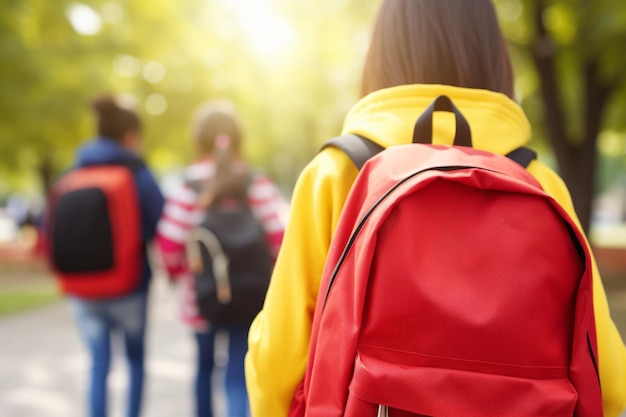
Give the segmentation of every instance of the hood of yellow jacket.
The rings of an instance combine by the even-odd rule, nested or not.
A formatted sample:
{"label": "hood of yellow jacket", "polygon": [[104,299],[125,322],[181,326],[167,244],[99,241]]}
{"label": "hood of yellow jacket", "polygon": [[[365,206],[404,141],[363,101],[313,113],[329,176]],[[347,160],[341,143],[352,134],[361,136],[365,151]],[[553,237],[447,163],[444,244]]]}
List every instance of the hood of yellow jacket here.
{"label": "hood of yellow jacket", "polygon": [[[500,154],[505,154],[529,142],[531,135],[531,127],[523,111],[519,105],[504,94],[483,90],[440,85],[405,85],[376,91],[362,98],[351,110],[345,120],[343,133],[359,134],[385,147],[411,142],[415,123],[428,106],[441,94],[449,97],[467,120],[470,126],[474,148],[485,150]],[[452,144],[455,132],[455,122],[453,113],[443,112],[435,112],[433,123],[433,144]]]}

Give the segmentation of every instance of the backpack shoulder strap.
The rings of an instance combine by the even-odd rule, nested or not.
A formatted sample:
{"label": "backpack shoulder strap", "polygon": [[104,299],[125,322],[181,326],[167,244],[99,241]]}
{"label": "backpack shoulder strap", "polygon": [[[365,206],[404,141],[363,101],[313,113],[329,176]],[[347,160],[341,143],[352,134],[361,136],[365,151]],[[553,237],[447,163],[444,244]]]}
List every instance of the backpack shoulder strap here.
{"label": "backpack shoulder strap", "polygon": [[124,162],[120,163],[130,169],[130,170],[134,173],[145,167],[145,164],[143,160],[139,159],[129,159]]}
{"label": "backpack shoulder strap", "polygon": [[115,159],[105,163],[101,164],[105,166],[107,165],[122,166],[128,169],[134,174],[145,166],[144,162],[138,158],[118,158],[120,159]]}
{"label": "backpack shoulder strap", "polygon": [[[370,140],[362,136],[354,134],[349,134],[336,137],[330,140],[323,145],[322,149],[332,146],[338,148],[347,154],[359,171],[367,160],[384,150],[385,148]],[[527,169],[531,162],[537,158],[536,152],[526,147],[520,147],[510,152],[506,156],[523,167]]]}
{"label": "backpack shoulder strap", "polygon": [[125,167],[130,170],[133,174],[145,167],[145,163],[141,159],[137,158],[116,158],[109,161],[103,162],[84,165],[76,165],[68,169],[67,172],[78,169],[99,166],[121,166]]}
{"label": "backpack shoulder strap", "polygon": [[350,134],[348,135],[338,136],[325,143],[322,149],[332,146],[338,148],[347,154],[359,171],[367,160],[384,150],[385,148],[366,138],[355,134]]}
{"label": "backpack shoulder strap", "polygon": [[536,152],[528,148],[524,147],[520,147],[512,151],[505,156],[514,161],[526,169],[530,164],[531,162],[537,158]]}

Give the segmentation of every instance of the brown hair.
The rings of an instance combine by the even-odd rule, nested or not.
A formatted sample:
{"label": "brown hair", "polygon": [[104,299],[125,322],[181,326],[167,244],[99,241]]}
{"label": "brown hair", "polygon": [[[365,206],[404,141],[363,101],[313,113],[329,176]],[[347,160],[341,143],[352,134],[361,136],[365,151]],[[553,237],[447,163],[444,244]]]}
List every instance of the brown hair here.
{"label": "brown hair", "polygon": [[376,19],[370,46],[365,62],[362,83],[362,94],[366,95],[379,89],[408,84],[441,84],[461,87],[485,89],[502,93],[514,99],[513,72],[506,44],[500,29],[492,0],[383,0]]}
{"label": "brown hair", "polygon": [[216,139],[219,135],[227,135],[230,139],[234,151],[239,152],[241,148],[242,136],[241,129],[238,116],[234,106],[230,101],[222,100],[210,101],[201,106],[196,113],[192,128],[192,137],[198,153],[202,156],[211,155],[214,151]]}
{"label": "brown hair", "polygon": [[97,134],[107,137],[121,142],[125,135],[129,131],[141,132],[141,122],[136,112],[123,106],[110,94],[103,94],[92,100],[91,105],[96,115],[97,121]]}
{"label": "brown hair", "polygon": [[231,102],[221,100],[207,102],[197,111],[192,130],[192,136],[198,153],[202,156],[213,156],[215,163],[215,174],[202,195],[199,204],[203,206],[209,206],[221,198],[226,196],[240,198],[245,198],[247,192],[248,178],[248,170],[241,157],[242,135],[238,117],[234,106]]}

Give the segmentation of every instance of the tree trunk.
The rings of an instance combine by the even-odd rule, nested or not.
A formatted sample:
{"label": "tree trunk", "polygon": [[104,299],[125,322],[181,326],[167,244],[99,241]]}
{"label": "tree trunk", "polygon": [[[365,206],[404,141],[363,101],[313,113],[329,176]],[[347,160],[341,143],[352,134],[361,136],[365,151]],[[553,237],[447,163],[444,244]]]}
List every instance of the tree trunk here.
{"label": "tree trunk", "polygon": [[594,192],[597,152],[597,141],[601,128],[602,119],[611,91],[611,86],[601,82],[595,64],[583,61],[582,75],[583,95],[580,99],[584,102],[584,114],[580,115],[586,124],[580,141],[568,136],[566,126],[567,122],[560,99],[560,86],[557,79],[555,62],[557,50],[543,23],[543,16],[545,9],[545,2],[540,0],[535,2],[535,21],[537,32],[537,38],[532,53],[539,76],[541,88],[541,94],[544,105],[544,115],[550,143],[554,150],[561,174],[570,191],[576,212],[585,231],[589,231]]}
{"label": "tree trunk", "polygon": [[584,103],[585,112],[583,116],[585,121],[585,128],[582,142],[578,148],[574,159],[575,164],[570,182],[573,187],[579,187],[575,194],[573,189],[572,196],[581,221],[585,230],[589,230],[592,212],[592,202],[595,195],[595,180],[598,155],[597,148],[598,137],[601,132],[603,117],[612,90],[610,86],[600,81],[596,65],[592,63],[587,63],[584,69]]}
{"label": "tree trunk", "polygon": [[49,191],[52,184],[53,176],[53,168],[51,160],[49,156],[43,156],[39,164],[38,168],[38,172],[41,184],[43,190],[44,196],[47,196]]}

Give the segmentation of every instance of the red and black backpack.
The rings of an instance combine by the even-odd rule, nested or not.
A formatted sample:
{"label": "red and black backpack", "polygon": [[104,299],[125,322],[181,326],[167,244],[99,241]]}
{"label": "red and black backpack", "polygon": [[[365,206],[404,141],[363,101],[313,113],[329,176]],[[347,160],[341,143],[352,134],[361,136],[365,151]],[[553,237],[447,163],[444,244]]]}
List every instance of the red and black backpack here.
{"label": "red and black backpack", "polygon": [[104,298],[120,296],[132,292],[140,281],[142,263],[145,256],[141,233],[141,216],[138,193],[133,173],[143,165],[139,162],[124,162],[104,165],[85,166],[71,170],[54,183],[48,198],[46,229],[48,244],[48,258],[64,293],[83,298]]}

